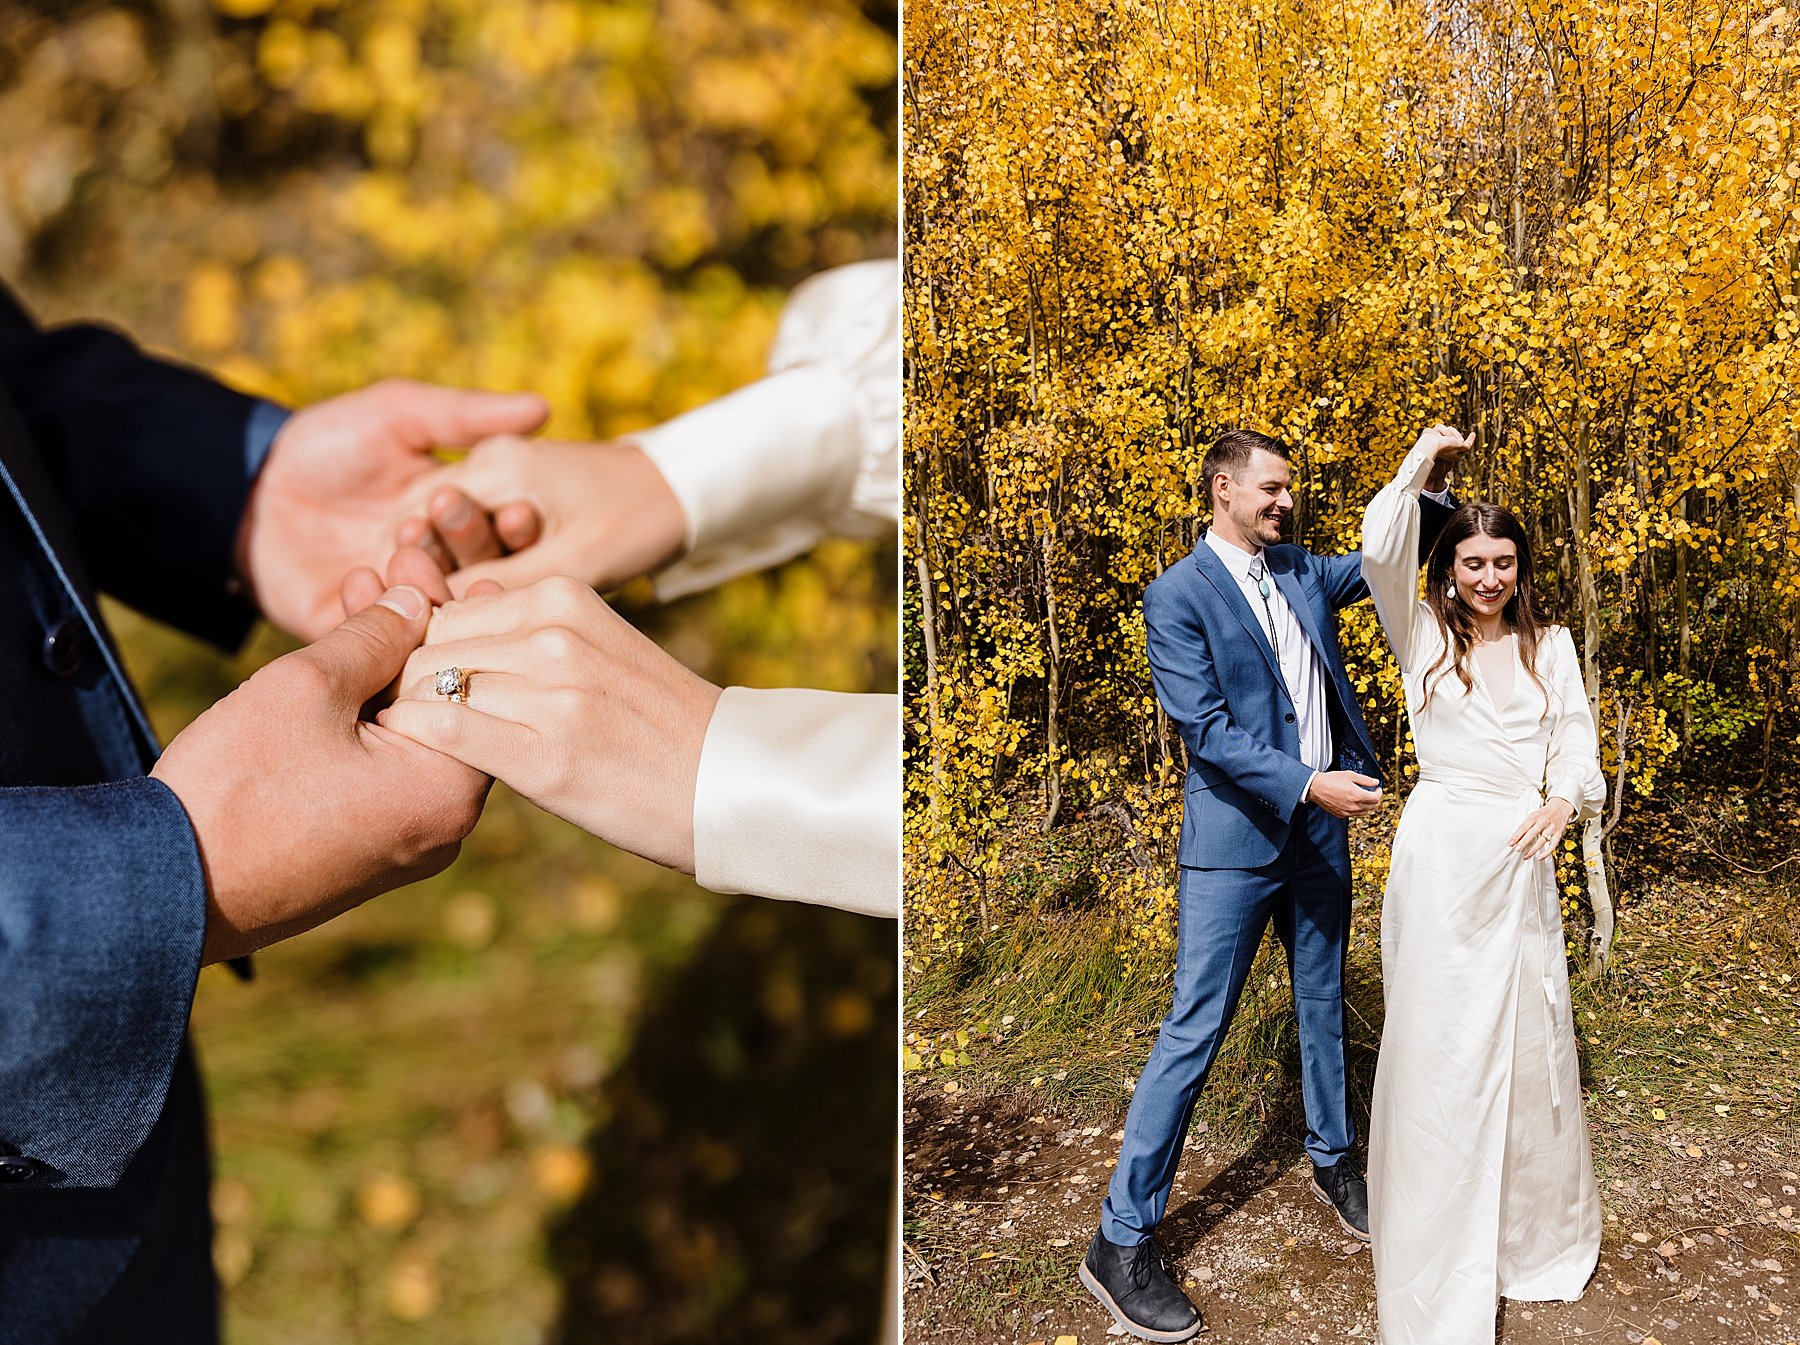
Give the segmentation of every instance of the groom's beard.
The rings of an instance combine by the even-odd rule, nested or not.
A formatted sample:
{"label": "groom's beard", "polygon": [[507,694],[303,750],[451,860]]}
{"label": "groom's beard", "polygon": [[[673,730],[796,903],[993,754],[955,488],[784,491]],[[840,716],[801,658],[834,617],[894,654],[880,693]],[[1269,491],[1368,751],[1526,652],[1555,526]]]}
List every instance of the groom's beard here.
{"label": "groom's beard", "polygon": [[1251,544],[1263,547],[1275,545],[1281,542],[1285,515],[1279,512],[1271,516],[1266,511],[1258,509],[1240,515],[1234,511],[1231,515],[1231,520],[1238,535]]}

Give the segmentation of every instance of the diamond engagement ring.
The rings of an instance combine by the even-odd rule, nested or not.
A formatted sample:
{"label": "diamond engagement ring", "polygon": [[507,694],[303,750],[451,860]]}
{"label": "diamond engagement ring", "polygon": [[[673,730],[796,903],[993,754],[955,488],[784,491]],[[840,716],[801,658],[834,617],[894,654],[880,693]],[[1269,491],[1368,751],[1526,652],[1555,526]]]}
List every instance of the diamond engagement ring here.
{"label": "diamond engagement ring", "polygon": [[435,678],[435,688],[436,694],[458,702],[467,703],[467,681],[468,673],[456,666],[437,671]]}

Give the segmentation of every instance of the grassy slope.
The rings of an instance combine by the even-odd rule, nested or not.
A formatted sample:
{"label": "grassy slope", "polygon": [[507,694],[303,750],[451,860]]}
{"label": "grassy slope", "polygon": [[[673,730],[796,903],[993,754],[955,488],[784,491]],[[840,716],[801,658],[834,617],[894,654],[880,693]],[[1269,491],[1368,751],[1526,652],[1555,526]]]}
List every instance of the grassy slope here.
{"label": "grassy slope", "polygon": [[[1620,832],[1615,841],[1623,903],[1613,970],[1603,982],[1577,978],[1573,992],[1590,1117],[1600,1125],[1597,1163],[1637,1165],[1672,1147],[1706,1147],[1755,1134],[1793,1136],[1800,1096],[1800,863],[1781,863],[1800,849],[1800,812],[1790,791],[1747,796],[1692,785]],[[1013,910],[957,959],[937,960],[908,982],[906,1042],[926,1063],[909,1081],[993,1090],[1024,1089],[1077,1116],[1108,1117],[1125,1101],[1168,1002],[1171,969],[1167,955],[1127,960],[1113,915],[1088,901],[1092,872],[1122,863],[1123,839],[1105,822],[1083,821],[1043,838],[1023,829],[1014,841],[1005,886]],[[1284,968],[1271,935],[1265,942],[1198,1113],[1220,1142],[1246,1145],[1271,1124],[1297,1124],[1298,1050]],[[1354,832],[1356,909],[1348,977],[1353,1105],[1365,1116],[1381,1025],[1379,942],[1380,888],[1397,804]],[[970,1063],[942,1064],[946,1050]]]}

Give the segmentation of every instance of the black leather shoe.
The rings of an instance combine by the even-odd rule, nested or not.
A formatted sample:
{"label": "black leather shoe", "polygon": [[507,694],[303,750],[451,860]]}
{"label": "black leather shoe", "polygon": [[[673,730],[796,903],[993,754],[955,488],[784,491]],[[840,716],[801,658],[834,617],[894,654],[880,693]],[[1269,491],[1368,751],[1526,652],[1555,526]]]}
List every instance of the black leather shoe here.
{"label": "black leather shoe", "polygon": [[1126,1330],[1147,1341],[1178,1342],[1189,1340],[1202,1329],[1203,1323],[1199,1312],[1166,1272],[1161,1252],[1153,1237],[1133,1247],[1111,1243],[1098,1230],[1078,1271],[1079,1279]]}
{"label": "black leather shoe", "polygon": [[1320,1200],[1334,1207],[1345,1231],[1364,1243],[1370,1242],[1367,1187],[1365,1179],[1348,1158],[1342,1158],[1330,1168],[1318,1167],[1314,1168],[1313,1191]]}

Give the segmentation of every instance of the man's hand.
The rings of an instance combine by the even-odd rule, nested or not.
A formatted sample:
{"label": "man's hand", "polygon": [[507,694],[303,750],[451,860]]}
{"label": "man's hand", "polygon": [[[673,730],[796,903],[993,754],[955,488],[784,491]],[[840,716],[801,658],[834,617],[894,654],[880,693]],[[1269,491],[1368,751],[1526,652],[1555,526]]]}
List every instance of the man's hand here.
{"label": "man's hand", "polygon": [[443,466],[430,453],[437,446],[467,446],[494,435],[528,433],[542,424],[549,413],[543,399],[532,393],[506,394],[447,388],[397,378],[305,408],[282,425],[251,494],[237,540],[238,568],[262,613],[276,625],[302,639],[316,639],[338,623],[340,583],[357,566],[386,566],[410,489]]}
{"label": "man's hand", "polygon": [[209,886],[203,962],[209,963],[248,953],[317,925],[379,893],[445,869],[479,816],[490,782],[485,775],[358,717],[363,703],[395,679],[424,635],[431,608],[423,591],[400,586],[311,645],[265,666],[176,737],[151,772],[178,796],[194,828]]}
{"label": "man's hand", "polygon": [[1378,780],[1352,771],[1319,772],[1313,778],[1306,794],[1306,801],[1315,803],[1337,817],[1350,819],[1373,811],[1383,798]]}
{"label": "man's hand", "polygon": [[1447,487],[1451,469],[1474,445],[1475,439],[1450,426],[1437,425],[1424,430],[1414,447],[1429,446],[1434,452],[1433,468],[1422,488],[1427,491],[1438,494]]}
{"label": "man's hand", "polygon": [[644,452],[629,440],[598,443],[526,439],[510,434],[479,443],[467,457],[416,483],[408,495],[412,514],[393,539],[398,546],[417,545],[453,575],[450,585],[460,597],[484,579],[513,589],[554,576],[575,577],[593,589],[609,590],[662,567],[682,554],[686,541],[687,518],[666,480]]}

